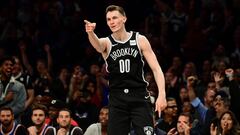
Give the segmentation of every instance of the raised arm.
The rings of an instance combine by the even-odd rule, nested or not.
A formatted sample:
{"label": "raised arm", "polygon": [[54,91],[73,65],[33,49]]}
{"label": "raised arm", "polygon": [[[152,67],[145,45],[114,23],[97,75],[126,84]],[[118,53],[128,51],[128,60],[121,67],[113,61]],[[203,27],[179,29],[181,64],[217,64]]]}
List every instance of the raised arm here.
{"label": "raised arm", "polygon": [[106,38],[98,38],[98,37],[95,33],[94,31],[96,27],[96,23],[92,23],[87,20],[84,20],[85,24],[85,29],[88,35],[89,40],[92,45],[96,50],[97,51],[100,53],[102,53],[106,52],[107,46],[107,42]]}
{"label": "raised arm", "polygon": [[53,63],[52,56],[50,49],[50,48],[49,44],[45,44],[44,47],[44,49],[47,55],[47,68],[49,72],[51,72]]}
{"label": "raised arm", "polygon": [[18,45],[20,50],[22,62],[23,62],[23,66],[26,68],[30,75],[33,75],[33,69],[29,62],[26,52],[26,45],[23,41],[18,44],[20,45]]}
{"label": "raised arm", "polygon": [[206,116],[208,109],[208,108],[204,106],[204,105],[201,101],[196,95],[195,90],[195,86],[197,78],[194,76],[189,76],[187,79],[187,87],[189,98],[193,107],[194,107],[199,114],[202,122],[204,123],[205,121]]}
{"label": "raised arm", "polygon": [[165,80],[164,75],[160,66],[157,60],[156,56],[153,51],[149,42],[145,36],[141,35],[140,34],[138,40],[140,44],[140,48],[145,58],[153,73],[154,77],[155,80],[158,87],[158,97],[155,104],[156,104],[155,111],[159,111],[158,112],[160,116],[161,111],[167,106],[166,100],[165,87]]}

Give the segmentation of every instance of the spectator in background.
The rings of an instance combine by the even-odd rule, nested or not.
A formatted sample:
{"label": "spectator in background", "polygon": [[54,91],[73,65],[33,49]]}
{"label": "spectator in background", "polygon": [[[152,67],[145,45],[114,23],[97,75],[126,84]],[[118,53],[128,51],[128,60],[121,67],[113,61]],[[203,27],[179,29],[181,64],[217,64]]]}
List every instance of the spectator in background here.
{"label": "spectator in background", "polygon": [[201,128],[200,133],[206,135],[204,134],[209,135],[210,133],[210,126],[211,122],[216,121],[218,121],[222,113],[229,110],[230,108],[230,101],[229,97],[227,93],[223,91],[218,91],[215,95],[213,102],[213,106],[208,109],[208,108],[204,106],[200,100],[196,95],[195,90],[195,80],[194,76],[190,76],[188,79],[188,87],[189,98],[191,102],[191,103],[198,113],[200,117],[199,119],[201,124]]}
{"label": "spectator in background", "polygon": [[109,97],[109,91],[108,78],[109,80],[108,76],[108,72],[106,70],[106,64],[102,64],[101,71],[97,74],[96,78],[97,88],[99,89],[100,99],[102,99],[102,106],[104,106],[108,105]]}
{"label": "spectator in background", "polygon": [[177,123],[176,119],[177,119],[178,112],[178,108],[177,104],[176,99],[171,97],[167,97],[167,106],[163,111],[161,118],[160,117],[157,121],[158,125],[157,125],[159,129],[161,129],[165,131],[166,132],[168,132],[171,128],[175,127]]}
{"label": "spectator in background", "polygon": [[13,67],[13,76],[15,79],[16,80],[22,83],[25,87],[26,92],[27,96],[24,107],[24,112],[21,117],[21,122],[24,126],[28,127],[30,123],[29,123],[31,120],[29,116],[31,115],[31,106],[34,100],[34,91],[32,83],[32,77],[28,74],[29,73],[24,71],[22,64],[19,58],[15,56],[13,58],[15,62],[14,66]]}
{"label": "spectator in background", "polygon": [[72,119],[71,115],[72,115],[70,110],[66,108],[61,109],[58,113],[58,116],[57,121],[59,125],[57,129],[57,135],[83,135],[83,132],[81,128],[77,126],[73,126],[71,123]]}
{"label": "spectator in background", "polygon": [[218,72],[223,73],[225,69],[221,70],[223,69],[219,68],[221,66],[225,66],[230,64],[230,60],[226,53],[225,48],[222,44],[218,44],[214,50],[211,59],[212,57],[212,67],[213,69],[217,69]]}
{"label": "spectator in background", "polygon": [[211,124],[210,133],[212,135],[239,135],[240,133],[240,126],[238,121],[235,116],[233,112],[229,111],[224,112],[221,116],[220,115],[219,121]]}
{"label": "spectator in background", "polygon": [[16,80],[12,77],[12,72],[14,63],[15,63],[13,58],[11,57],[6,57],[0,60],[1,71],[0,86],[0,107],[4,106],[11,107],[13,111],[15,118],[19,123],[20,121],[20,117],[23,112],[24,112],[26,97],[26,92],[25,88],[23,84]]}
{"label": "spectator in background", "polygon": [[95,82],[93,83],[96,83],[96,79],[97,75],[101,70],[101,69],[98,63],[92,63],[89,68],[89,78]]}
{"label": "spectator in background", "polygon": [[28,131],[30,135],[56,135],[56,129],[53,127],[46,124],[45,125],[45,121],[47,113],[47,107],[43,105],[39,104],[35,104],[32,109],[32,113],[31,117],[33,124],[32,126],[28,127]]}
{"label": "spectator in background", "polygon": [[[177,103],[179,104],[179,107],[181,107],[185,101],[189,99],[188,92],[186,87],[181,87],[179,93],[180,100]],[[180,109],[180,108],[179,109]]]}
{"label": "spectator in background", "polygon": [[60,100],[63,102],[67,102],[67,101],[69,90],[70,75],[69,71],[67,67],[61,67],[59,72],[56,78],[55,77],[50,85],[50,87],[52,98]]}
{"label": "spectator in background", "polygon": [[14,115],[12,109],[9,107],[1,107],[0,110],[0,120],[1,124],[0,131],[0,135],[28,135],[28,132],[26,128],[21,124],[17,124],[14,120]]}
{"label": "spectator in background", "polygon": [[83,89],[81,90],[84,91],[88,91],[90,93],[91,97],[91,102],[97,106],[97,107],[101,108],[102,106],[102,92],[100,88],[98,87],[97,86],[96,81],[89,79],[85,82]]}
{"label": "spectator in background", "polygon": [[52,59],[50,51],[50,46],[47,44],[44,45],[44,50],[46,51],[47,55],[47,63],[45,63],[45,60],[40,58],[40,59],[37,60],[36,67],[37,72],[36,77],[34,82],[35,96],[41,95],[42,96],[49,97],[51,93],[50,86],[50,85],[52,81],[51,69],[52,65]]}
{"label": "spectator in background", "polygon": [[232,59],[231,60],[231,66],[232,64],[233,68],[235,68],[239,67],[240,59],[240,25],[238,25],[238,27],[237,25],[233,35],[234,41],[234,48],[230,48],[232,49],[230,54]]}
{"label": "spectator in background", "polygon": [[23,84],[24,84],[26,90],[27,96],[27,97],[24,108],[25,109],[29,108],[32,104],[34,99],[34,91],[32,83],[32,79],[30,75],[25,72],[24,71],[23,66],[22,68],[22,64],[19,58],[15,56],[13,58],[15,62],[13,67],[13,71],[12,71],[14,79],[22,83]]}
{"label": "spectator in background", "polygon": [[229,91],[231,99],[230,98],[231,104],[230,110],[236,115],[238,121],[240,121],[240,107],[238,102],[237,102],[240,96],[240,84],[238,79],[239,79],[237,75],[238,75],[237,70],[235,70],[231,68],[225,70],[226,77],[229,82],[228,81],[229,85],[228,84],[229,88]]}
{"label": "spectator in background", "polygon": [[176,128],[174,128],[170,129],[170,131],[166,134],[169,135],[201,135],[201,134],[192,128],[192,124],[193,120],[190,114],[188,113],[181,113],[178,118],[177,123],[177,124]]}
{"label": "spectator in background", "polygon": [[213,102],[216,92],[215,90],[211,89],[207,89],[207,90],[204,95],[203,102],[204,100],[204,105],[206,108],[210,108],[213,107]]}
{"label": "spectator in background", "polygon": [[33,74],[33,69],[31,64],[30,63],[26,53],[27,47],[27,45],[25,41],[24,40],[20,40],[18,44],[18,45],[20,52],[20,56],[22,61],[21,65],[22,63],[22,67],[26,69],[26,72],[32,76],[33,76],[34,72]]}
{"label": "spectator in background", "polygon": [[98,123],[94,123],[89,126],[86,130],[84,134],[85,135],[94,135],[92,134],[99,135],[107,135],[107,130],[108,118],[108,114],[109,110],[107,106],[105,106],[101,108],[99,115],[99,121]]}
{"label": "spectator in background", "polygon": [[96,105],[91,102],[91,95],[89,91],[76,91],[73,96],[73,100],[69,103],[70,109],[73,113],[73,119],[77,121],[83,130],[84,131],[86,130],[89,125],[98,121],[98,117],[99,109]]}
{"label": "spectator in background", "polygon": [[77,64],[73,66],[73,70],[71,76],[69,87],[68,98],[68,102],[72,102],[72,100],[76,100],[72,97],[74,97],[74,95],[83,89],[84,85],[88,78],[88,74],[87,74],[82,66],[78,64]]}
{"label": "spectator in background", "polygon": [[174,3],[173,11],[170,17],[169,18],[169,38],[172,39],[170,38],[174,37],[174,40],[169,40],[172,52],[175,55],[180,53],[181,49],[181,45],[185,37],[187,30],[188,15],[185,12],[185,5],[183,1],[181,0],[175,0]]}
{"label": "spectator in background", "polygon": [[[48,116],[46,118],[45,123],[56,128],[57,126],[58,128],[58,124],[57,120],[58,116],[60,110],[67,107],[67,104],[66,103],[62,101],[57,99],[53,99],[52,101],[51,99],[51,102],[48,108]],[[70,124],[72,124],[74,126],[78,126],[78,123],[72,119],[71,118]]]}
{"label": "spectator in background", "polygon": [[173,70],[169,70],[165,73],[165,77],[166,95],[168,97],[174,97],[178,102],[179,100],[179,93],[180,85],[181,85],[179,81],[179,78],[176,74],[175,75]]}
{"label": "spectator in background", "polygon": [[187,78],[190,76],[196,76],[197,74],[196,69],[197,71],[196,66],[194,62],[187,62],[184,66],[184,67],[183,71],[181,75],[181,79],[186,86],[187,82]]}
{"label": "spectator in background", "polygon": [[172,57],[172,61],[170,66],[168,70],[172,70],[170,71],[174,72],[175,75],[177,75],[177,77],[180,77],[182,73],[183,69],[183,62],[181,57],[177,55]]}

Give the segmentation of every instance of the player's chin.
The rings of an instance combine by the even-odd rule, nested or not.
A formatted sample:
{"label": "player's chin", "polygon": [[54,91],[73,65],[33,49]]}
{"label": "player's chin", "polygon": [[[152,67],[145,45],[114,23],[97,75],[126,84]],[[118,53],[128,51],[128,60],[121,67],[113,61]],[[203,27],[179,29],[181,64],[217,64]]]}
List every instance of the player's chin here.
{"label": "player's chin", "polygon": [[113,33],[119,31],[117,30],[120,30],[115,27],[111,28],[110,28]]}

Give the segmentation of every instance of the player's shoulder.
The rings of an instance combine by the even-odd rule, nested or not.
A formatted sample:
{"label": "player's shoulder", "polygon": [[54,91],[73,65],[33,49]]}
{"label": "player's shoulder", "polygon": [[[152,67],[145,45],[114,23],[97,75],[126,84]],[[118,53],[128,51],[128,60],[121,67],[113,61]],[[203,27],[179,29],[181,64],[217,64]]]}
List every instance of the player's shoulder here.
{"label": "player's shoulder", "polygon": [[147,39],[146,36],[139,32],[133,31],[133,33],[136,33],[136,36],[138,40],[146,40]]}
{"label": "player's shoulder", "polygon": [[110,41],[109,37],[104,37],[100,38],[101,43],[105,45],[110,45],[111,42]]}

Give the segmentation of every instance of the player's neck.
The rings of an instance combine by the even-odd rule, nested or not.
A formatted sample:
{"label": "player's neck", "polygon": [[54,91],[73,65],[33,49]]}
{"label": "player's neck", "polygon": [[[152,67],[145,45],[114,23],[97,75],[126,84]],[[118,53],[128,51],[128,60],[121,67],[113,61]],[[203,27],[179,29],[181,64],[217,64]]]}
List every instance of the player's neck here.
{"label": "player's neck", "polygon": [[130,35],[131,34],[124,29],[120,29],[122,30],[119,30],[113,33],[112,35],[114,38],[115,39],[119,41],[126,41],[129,37]]}

